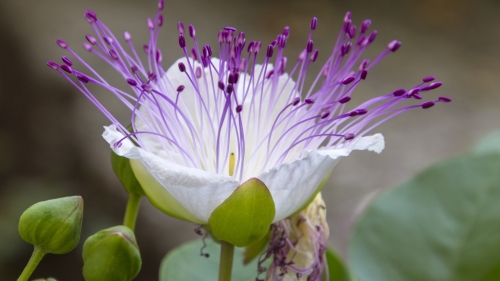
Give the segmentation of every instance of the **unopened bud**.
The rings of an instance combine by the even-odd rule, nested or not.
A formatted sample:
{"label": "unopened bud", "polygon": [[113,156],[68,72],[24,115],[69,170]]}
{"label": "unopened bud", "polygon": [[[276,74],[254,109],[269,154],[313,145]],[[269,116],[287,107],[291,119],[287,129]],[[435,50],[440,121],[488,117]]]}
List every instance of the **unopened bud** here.
{"label": "unopened bud", "polygon": [[22,214],[19,224],[19,232],[21,236],[25,241],[34,245],[47,253],[62,254],[66,253],[74,249],[79,243],[83,214],[83,199],[79,196],[73,196],[43,201],[35,204],[30,207]]}
{"label": "unopened bud", "polygon": [[83,274],[86,281],[128,281],[136,277],[140,270],[142,264],[140,254],[133,231],[124,226],[115,226],[98,232],[87,239],[84,244],[83,249],[83,259],[84,261]]}

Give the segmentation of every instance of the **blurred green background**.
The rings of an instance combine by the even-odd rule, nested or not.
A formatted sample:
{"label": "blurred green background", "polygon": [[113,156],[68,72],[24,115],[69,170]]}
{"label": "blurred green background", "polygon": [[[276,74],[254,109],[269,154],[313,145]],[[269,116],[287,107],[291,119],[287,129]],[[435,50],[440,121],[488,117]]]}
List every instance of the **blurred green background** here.
{"label": "blurred green background", "polygon": [[[366,55],[373,59],[393,38],[403,41],[402,48],[375,67],[354,94],[353,104],[401,87],[411,87],[428,75],[436,75],[445,85],[431,94],[451,96],[455,102],[424,111],[416,110],[388,122],[376,129],[386,137],[386,150],[380,155],[358,151],[339,163],[324,191],[331,231],[330,243],[345,254],[351,226],[366,203],[380,190],[399,184],[433,162],[468,150],[478,138],[500,127],[500,52],[500,1],[494,0],[400,0],[364,1],[302,0],[264,1],[218,0],[214,1],[166,0],[165,21],[159,45],[162,49],[165,67],[182,55],[177,43],[176,21],[195,24],[199,42],[215,44],[217,31],[228,24],[246,32],[247,40],[272,41],[285,25],[290,25],[291,33],[285,54],[293,61],[306,43],[311,17],[318,16],[319,24],[313,37],[320,53],[315,71],[331,50],[347,10],[351,11],[356,24],[367,18],[372,19],[372,29],[379,30],[379,36]],[[65,80],[45,66],[47,60],[59,61],[60,55],[68,55],[54,43],[57,38],[64,39],[77,50],[91,29],[83,16],[85,9],[92,9],[118,36],[128,29],[138,47],[149,38],[145,20],[156,12],[157,0],[85,0],[81,1],[67,0],[14,1],[0,0],[0,97],[0,276],[2,280],[15,280],[31,255],[32,246],[22,241],[17,232],[18,219],[25,208],[40,200],[71,195],[83,195],[85,202],[84,226],[81,241],[96,231],[121,223],[127,197],[111,170],[108,144],[101,139],[102,126],[109,123],[99,111]],[[155,209],[144,198],[137,226],[137,238],[143,257],[143,269],[136,280],[156,280],[161,259],[170,248],[197,237],[193,230],[196,226],[169,218]],[[47,255],[34,274],[33,278],[53,276],[61,280],[82,280],[81,246],[67,255]],[[129,113],[118,106],[113,97],[106,97],[96,90],[95,95],[103,97],[105,105],[121,120],[127,120]],[[83,56],[101,72],[109,68],[92,56]]]}

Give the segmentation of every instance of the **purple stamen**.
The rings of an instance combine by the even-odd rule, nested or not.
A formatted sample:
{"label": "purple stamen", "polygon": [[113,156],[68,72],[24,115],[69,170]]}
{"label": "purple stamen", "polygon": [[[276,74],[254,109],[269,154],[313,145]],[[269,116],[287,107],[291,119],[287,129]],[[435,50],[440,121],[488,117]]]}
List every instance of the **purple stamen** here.
{"label": "purple stamen", "polygon": [[437,99],[439,99],[439,101],[444,102],[451,102],[452,100],[452,99],[447,97],[441,96]]}
{"label": "purple stamen", "polygon": [[422,79],[424,81],[422,82],[428,83],[426,82],[431,82],[435,80],[435,77],[433,76],[429,76],[427,77],[426,77]]}
{"label": "purple stamen", "polygon": [[65,72],[69,73],[73,73],[73,71],[71,67],[65,64],[61,65],[60,64],[60,68],[64,70]]}
{"label": "purple stamen", "polygon": [[93,11],[89,10],[87,10],[84,15],[85,15],[85,17],[89,23],[95,23],[97,21],[97,17],[95,13]]}
{"label": "purple stamen", "polygon": [[47,66],[48,66],[53,69],[56,70],[60,69],[59,68],[59,65],[57,63],[50,61],[47,62]]}
{"label": "purple stamen", "polygon": [[85,36],[88,42],[93,45],[96,45],[97,41],[92,35],[88,34]]}
{"label": "purple stamen", "polygon": [[186,46],[186,44],[185,39],[183,34],[180,34],[179,37],[179,41],[178,39],[179,45],[181,48],[185,48]]}
{"label": "purple stamen", "polygon": [[317,28],[318,20],[316,17],[313,17],[311,21],[310,28],[311,30],[315,30]]}
{"label": "purple stamen", "polygon": [[177,24],[178,32],[180,35],[184,34],[185,31],[183,23],[179,21]]}
{"label": "purple stamen", "polygon": [[137,81],[133,79],[126,79],[127,83],[132,86],[136,86],[137,85]]}
{"label": "purple stamen", "polygon": [[57,39],[56,42],[61,48],[66,49],[68,48],[68,44],[64,41],[60,39]]}
{"label": "purple stamen", "polygon": [[69,66],[72,66],[73,64],[71,60],[67,57],[66,56],[62,56],[62,61]]}
{"label": "purple stamen", "polygon": [[182,92],[185,88],[185,86],[183,85],[179,85],[181,86],[178,86],[176,91],[179,93]]}
{"label": "purple stamen", "polygon": [[186,71],[186,67],[185,67],[184,63],[180,62],[179,64],[178,62],[178,67],[180,71],[180,72],[184,72]]}
{"label": "purple stamen", "polygon": [[435,102],[431,101],[429,101],[424,103],[420,106],[424,109],[426,109],[434,106],[435,104]]}
{"label": "purple stamen", "polygon": [[195,37],[195,30],[193,25],[191,23],[189,26],[189,33],[191,38]]}

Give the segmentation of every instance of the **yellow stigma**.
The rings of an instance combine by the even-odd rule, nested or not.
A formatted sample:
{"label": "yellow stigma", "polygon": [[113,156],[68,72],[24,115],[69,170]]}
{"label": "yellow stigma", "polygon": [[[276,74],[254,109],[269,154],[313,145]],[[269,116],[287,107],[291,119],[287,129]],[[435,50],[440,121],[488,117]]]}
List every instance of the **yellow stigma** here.
{"label": "yellow stigma", "polygon": [[231,177],[234,173],[235,163],[235,157],[234,153],[231,153],[229,159],[229,174]]}

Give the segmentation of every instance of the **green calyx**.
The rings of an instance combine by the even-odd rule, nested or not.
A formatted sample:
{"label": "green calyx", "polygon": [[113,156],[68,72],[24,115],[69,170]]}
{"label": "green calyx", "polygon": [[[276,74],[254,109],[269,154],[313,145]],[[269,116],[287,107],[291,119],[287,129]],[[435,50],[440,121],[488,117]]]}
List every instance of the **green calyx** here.
{"label": "green calyx", "polygon": [[139,273],[142,263],[138,246],[137,245],[134,233],[128,228],[124,226],[115,226],[98,232],[87,239],[84,244],[83,251],[83,259],[84,261],[83,274],[86,281],[130,281]]}
{"label": "green calyx", "polygon": [[130,194],[137,194],[141,196],[145,195],[141,185],[137,179],[131,167],[130,163],[130,159],[118,155],[112,151],[111,154],[111,162],[113,170],[125,189]]}
{"label": "green calyx", "polygon": [[263,182],[256,178],[252,178],[241,185],[220,205],[213,211],[209,219],[209,225],[213,235],[219,240],[223,240],[238,247],[245,247],[260,239],[266,235],[275,216],[275,206],[272,196],[267,187]]}
{"label": "green calyx", "polygon": [[83,199],[79,196],[73,196],[43,201],[35,204],[30,207],[22,214],[19,224],[19,232],[21,236],[25,241],[34,245],[46,253],[64,254],[74,249],[78,244],[80,237],[83,215]]}

